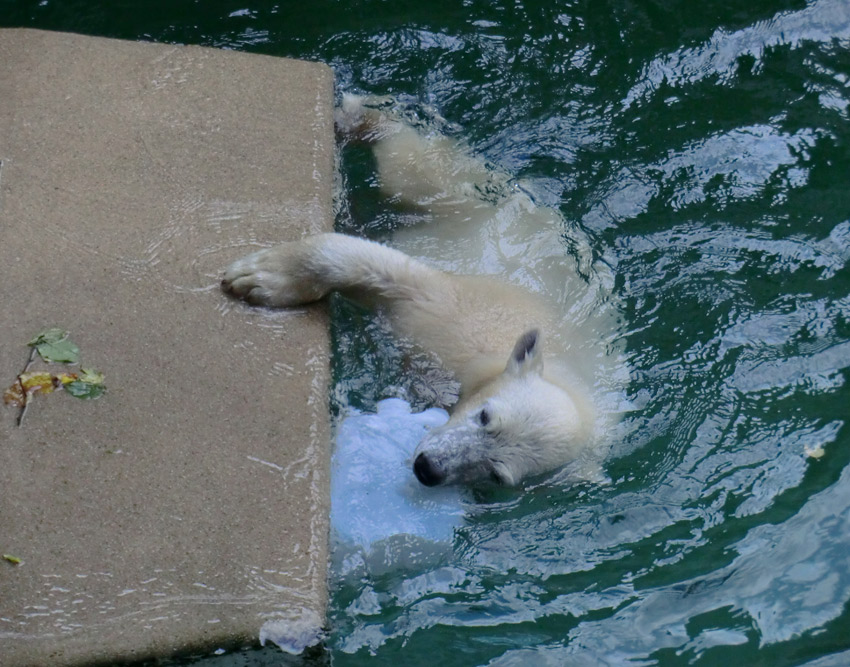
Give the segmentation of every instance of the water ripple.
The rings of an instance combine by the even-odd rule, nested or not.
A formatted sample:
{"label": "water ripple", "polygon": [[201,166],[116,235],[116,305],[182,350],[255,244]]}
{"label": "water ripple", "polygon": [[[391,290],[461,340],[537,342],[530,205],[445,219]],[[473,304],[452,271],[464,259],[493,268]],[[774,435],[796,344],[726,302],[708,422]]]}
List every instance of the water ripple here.
{"label": "water ripple", "polygon": [[664,84],[677,87],[697,82],[711,76],[717,76],[720,83],[726,82],[738,72],[742,56],[750,56],[756,60],[755,69],[763,56],[771,47],[782,46],[797,48],[806,42],[829,44],[836,40],[850,40],[850,17],[845,0],[818,0],[801,11],[781,13],[770,19],[731,33],[719,28],[706,43],[696,47],[680,49],[668,56],[654,60],[645,66],[641,78],[629,91],[622,102],[622,107],[627,108],[650,96]]}

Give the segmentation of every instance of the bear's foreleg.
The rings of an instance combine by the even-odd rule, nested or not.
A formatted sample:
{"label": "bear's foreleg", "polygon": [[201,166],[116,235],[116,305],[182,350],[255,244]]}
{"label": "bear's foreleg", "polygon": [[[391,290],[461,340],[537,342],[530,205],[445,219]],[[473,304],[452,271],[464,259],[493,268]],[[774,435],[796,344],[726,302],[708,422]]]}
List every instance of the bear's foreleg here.
{"label": "bear's foreleg", "polygon": [[290,307],[317,301],[332,291],[338,290],[353,298],[369,303],[399,300],[415,300],[434,291],[445,279],[444,274],[398,251],[374,242],[340,234],[331,233],[308,237],[300,241],[289,242],[256,252],[233,263],[227,270],[222,281],[224,289],[252,304],[273,307]]}

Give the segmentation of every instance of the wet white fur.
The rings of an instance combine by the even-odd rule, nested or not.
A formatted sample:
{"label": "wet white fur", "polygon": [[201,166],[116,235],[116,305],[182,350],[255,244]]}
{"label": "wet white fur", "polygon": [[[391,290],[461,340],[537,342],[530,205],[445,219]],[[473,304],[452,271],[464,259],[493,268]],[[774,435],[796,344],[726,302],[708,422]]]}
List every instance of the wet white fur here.
{"label": "wet white fur", "polygon": [[[368,107],[358,98],[347,97],[338,113],[338,126],[372,141],[384,193],[427,220],[425,226],[397,233],[394,243],[419,256],[431,256],[429,263],[382,244],[340,234],[321,234],[259,251],[231,264],[223,279],[225,289],[253,304],[285,308],[316,301],[333,290],[384,310],[396,331],[435,355],[461,384],[461,396],[447,424],[431,432],[417,448],[440,483],[473,483],[486,478],[513,485],[526,477],[573,463],[576,478],[598,478],[607,418],[594,391],[599,368],[609,364],[615,319],[598,303],[599,286],[578,279],[575,265],[562,246],[563,221],[554,210],[536,206],[529,195],[442,134],[424,132],[386,113]],[[434,267],[441,263],[461,272],[496,273],[499,277],[460,275]]]}

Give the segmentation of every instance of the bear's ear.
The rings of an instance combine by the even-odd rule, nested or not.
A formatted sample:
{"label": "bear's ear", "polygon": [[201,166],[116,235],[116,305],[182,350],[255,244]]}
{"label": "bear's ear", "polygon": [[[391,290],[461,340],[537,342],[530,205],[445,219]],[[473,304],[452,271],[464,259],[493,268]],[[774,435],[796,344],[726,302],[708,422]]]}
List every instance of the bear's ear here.
{"label": "bear's ear", "polygon": [[541,337],[538,329],[532,329],[523,334],[517,341],[506,366],[506,372],[522,377],[532,372],[538,374],[542,374],[543,366]]}

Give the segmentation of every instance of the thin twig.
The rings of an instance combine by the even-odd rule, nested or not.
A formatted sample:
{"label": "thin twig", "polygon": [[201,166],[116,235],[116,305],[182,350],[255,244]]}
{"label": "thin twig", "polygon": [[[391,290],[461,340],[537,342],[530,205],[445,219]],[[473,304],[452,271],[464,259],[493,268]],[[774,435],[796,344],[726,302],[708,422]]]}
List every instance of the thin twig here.
{"label": "thin twig", "polygon": [[22,426],[27,411],[30,396],[23,384],[23,375],[27,373],[34,361],[37,354],[37,350],[35,346],[32,346],[30,352],[27,362],[23,370],[18,377],[18,381],[21,386],[21,389],[23,400],[16,422],[18,427]]}

